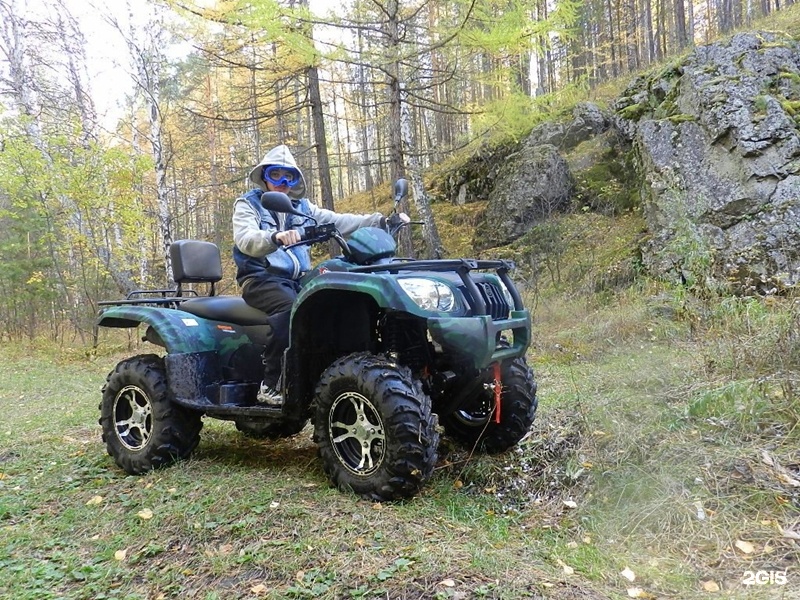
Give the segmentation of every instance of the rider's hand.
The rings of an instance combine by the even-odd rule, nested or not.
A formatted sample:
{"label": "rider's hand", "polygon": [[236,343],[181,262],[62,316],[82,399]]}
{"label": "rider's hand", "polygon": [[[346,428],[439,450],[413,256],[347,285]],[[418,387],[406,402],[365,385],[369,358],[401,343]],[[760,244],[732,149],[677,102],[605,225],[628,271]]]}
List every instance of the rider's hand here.
{"label": "rider's hand", "polygon": [[395,231],[401,227],[401,226],[410,222],[410,217],[406,213],[400,212],[402,213],[395,213],[389,216],[386,222],[387,226],[387,229],[391,232]]}
{"label": "rider's hand", "polygon": [[281,245],[286,246],[297,243],[301,242],[301,237],[299,232],[295,230],[279,231],[274,236],[274,240],[276,243],[276,245]]}

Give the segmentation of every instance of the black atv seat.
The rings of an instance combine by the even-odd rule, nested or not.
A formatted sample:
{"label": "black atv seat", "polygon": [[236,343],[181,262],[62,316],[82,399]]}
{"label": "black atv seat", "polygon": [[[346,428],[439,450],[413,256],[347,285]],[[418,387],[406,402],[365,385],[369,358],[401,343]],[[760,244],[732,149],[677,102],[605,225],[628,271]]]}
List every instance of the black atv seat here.
{"label": "black atv seat", "polygon": [[181,296],[183,292],[182,287],[184,283],[210,283],[210,296],[186,299],[180,302],[179,309],[202,318],[227,322],[242,325],[267,325],[268,317],[265,313],[248,305],[240,296],[216,296],[214,284],[222,279],[222,269],[220,253],[218,247],[210,242],[195,240],[177,240],[171,244],[170,249],[174,278],[177,284],[176,296]]}

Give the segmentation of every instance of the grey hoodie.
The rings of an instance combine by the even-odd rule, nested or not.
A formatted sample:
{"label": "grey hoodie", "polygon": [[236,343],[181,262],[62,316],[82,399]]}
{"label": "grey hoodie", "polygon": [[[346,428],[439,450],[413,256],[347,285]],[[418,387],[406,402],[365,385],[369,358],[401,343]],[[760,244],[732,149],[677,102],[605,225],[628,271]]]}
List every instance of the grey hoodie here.
{"label": "grey hoodie", "polygon": [[306,188],[306,184],[304,176],[295,159],[288,147],[282,144],[275,147],[265,154],[264,158],[251,171],[249,177],[252,182],[258,187],[264,191],[268,191],[265,183],[262,178],[262,173],[263,167],[269,165],[295,168],[300,174],[300,180],[298,184],[290,188],[287,195],[294,199],[298,199],[305,196]]}
{"label": "grey hoodie", "polygon": [[[272,234],[285,229],[286,215],[279,213],[277,223],[271,224],[272,217],[268,216],[248,198],[254,190],[236,199],[234,206],[233,220],[234,243],[239,250],[246,255],[256,258],[263,258],[279,249],[272,241]],[[380,213],[362,214],[339,213],[318,207],[308,201],[308,214],[320,224],[334,223],[338,231],[344,236],[350,235],[358,228],[368,226],[384,227],[385,219]],[[267,191],[266,184],[261,177],[263,167],[267,165],[278,165],[297,169],[300,173],[300,182],[288,190],[288,194],[294,201],[303,198],[306,190],[306,184],[304,176],[287,146],[279,145],[269,151],[258,165],[252,169],[249,176],[251,181],[257,185],[260,190]],[[297,273],[288,275],[298,277]]]}

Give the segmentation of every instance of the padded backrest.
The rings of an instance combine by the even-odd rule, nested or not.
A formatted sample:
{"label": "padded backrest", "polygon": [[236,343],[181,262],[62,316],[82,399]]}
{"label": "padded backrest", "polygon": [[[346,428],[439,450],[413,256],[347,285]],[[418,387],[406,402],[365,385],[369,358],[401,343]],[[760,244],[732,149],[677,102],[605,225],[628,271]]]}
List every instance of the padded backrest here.
{"label": "padded backrest", "polygon": [[170,245],[170,252],[175,282],[179,284],[197,282],[214,283],[222,279],[222,269],[220,253],[218,248],[214,243],[196,240],[177,240]]}

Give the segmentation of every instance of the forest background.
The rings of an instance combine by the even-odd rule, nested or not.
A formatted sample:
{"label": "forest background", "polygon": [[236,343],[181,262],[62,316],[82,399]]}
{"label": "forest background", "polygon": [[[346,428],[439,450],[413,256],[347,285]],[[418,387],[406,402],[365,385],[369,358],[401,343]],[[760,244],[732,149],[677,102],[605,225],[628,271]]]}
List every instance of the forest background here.
{"label": "forest background", "polygon": [[[302,7],[263,3],[114,3],[114,12],[96,9],[126,50],[114,79],[91,77],[90,47],[101,35],[71,16],[69,2],[56,0],[39,14],[34,1],[0,0],[0,574],[0,596],[18,599],[155,598],[549,598],[559,600],[623,598],[797,598],[800,533],[800,305],[794,292],[763,297],[722,296],[707,288],[647,277],[635,268],[644,224],[640,208],[608,214],[585,206],[534,228],[512,246],[487,250],[541,264],[537,281],[522,267],[515,273],[536,319],[529,357],[539,384],[539,413],[529,434],[514,451],[498,456],[472,455],[443,440],[431,483],[413,502],[371,505],[330,488],[309,434],[266,443],[241,436],[229,423],[208,419],[193,459],[141,477],[126,476],[106,454],[97,420],[98,392],[117,361],[152,347],[104,332],[101,347],[89,349],[98,300],[120,297],[132,287],[169,286],[168,243],[190,236],[230,247],[232,200],[247,188],[246,172],[273,143],[290,143],[313,183],[312,198],[350,210],[386,208],[392,178],[401,172],[415,182],[413,213],[428,202],[443,235],[414,240],[418,252],[468,255],[483,202],[453,205],[435,196],[437,180],[502,139],[521,138],[538,122],[568,113],[577,100],[612,100],[640,68],[675,66],[677,54],[778,9],[777,3],[586,0],[567,4],[511,2],[352,3],[323,18]],[[800,39],[800,9],[781,6],[759,29],[781,29]],[[103,112],[108,96],[122,99],[115,119]],[[229,260],[221,293],[235,293]]]}
{"label": "forest background", "polygon": [[[424,192],[425,169],[491,138],[518,137],[568,103],[595,96],[598,87],[781,8],[780,2],[743,3],[736,0],[358,0],[338,6],[336,12],[309,8],[307,1],[151,1],[132,8],[131,3],[93,7],[127,50],[111,85],[89,75],[86,44],[98,31],[86,31],[64,0],[56,0],[38,14],[29,0],[0,0],[0,257],[0,331],[5,339],[48,337],[59,342],[90,342],[98,301],[145,287],[170,287],[172,275],[167,250],[173,239],[199,238],[230,248],[232,202],[246,189],[247,170],[273,145],[284,142],[294,149],[311,185],[311,199],[332,208],[338,199],[368,190],[373,208],[388,194],[389,182],[401,175],[413,180],[415,209],[423,213],[436,198]],[[424,232],[425,253],[437,256],[451,251],[430,218]],[[118,120],[97,112],[109,97],[121,99]]]}

